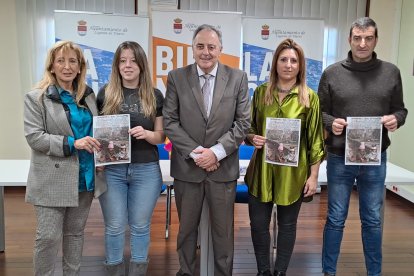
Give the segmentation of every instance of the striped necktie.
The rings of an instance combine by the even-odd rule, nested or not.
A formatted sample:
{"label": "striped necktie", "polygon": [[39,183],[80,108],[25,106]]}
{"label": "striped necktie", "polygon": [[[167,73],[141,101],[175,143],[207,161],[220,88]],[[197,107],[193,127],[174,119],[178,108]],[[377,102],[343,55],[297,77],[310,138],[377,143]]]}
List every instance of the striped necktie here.
{"label": "striped necktie", "polygon": [[211,81],[210,81],[213,76],[209,74],[202,75],[202,76],[205,80],[205,81],[202,87],[203,100],[204,104],[205,110],[208,116],[208,112],[209,100],[211,92]]}

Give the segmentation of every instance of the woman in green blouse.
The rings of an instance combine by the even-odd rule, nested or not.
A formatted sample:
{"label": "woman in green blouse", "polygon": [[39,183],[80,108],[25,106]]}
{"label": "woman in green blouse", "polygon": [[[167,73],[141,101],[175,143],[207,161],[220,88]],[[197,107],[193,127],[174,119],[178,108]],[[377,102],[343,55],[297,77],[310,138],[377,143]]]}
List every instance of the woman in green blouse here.
{"label": "woman in green blouse", "polygon": [[[258,269],[258,275],[272,275],[270,271],[270,237],[269,228],[273,204],[277,205],[278,234],[277,243],[278,244],[274,275],[285,275],[292,253],[296,237],[297,220],[302,201],[310,198],[316,192],[319,167],[324,157],[324,147],[322,121],[318,98],[315,92],[306,85],[305,57],[302,48],[291,39],[286,39],[280,43],[275,52],[272,63],[269,82],[261,85],[255,90],[252,103],[251,120],[251,127],[246,141],[255,147],[255,152],[247,171],[245,180],[249,188],[249,214],[251,222],[251,232]],[[284,135],[279,131],[270,131],[266,138],[266,118],[284,118],[300,120],[300,133],[294,131],[289,135]],[[291,151],[298,151],[297,163],[292,156]],[[279,158],[282,153],[286,151],[286,158]],[[273,155],[280,156],[272,160]]]}

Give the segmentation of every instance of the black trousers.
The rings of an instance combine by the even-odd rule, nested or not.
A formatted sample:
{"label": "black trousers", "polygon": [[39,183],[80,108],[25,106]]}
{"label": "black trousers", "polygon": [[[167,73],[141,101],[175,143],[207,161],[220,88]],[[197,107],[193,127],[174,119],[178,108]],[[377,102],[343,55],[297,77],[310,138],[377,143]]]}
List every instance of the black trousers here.
{"label": "black trousers", "polygon": [[[274,205],[273,202],[262,202],[254,196],[249,194],[248,204],[251,229],[251,233],[257,264],[258,272],[263,271],[270,270],[270,237],[269,228],[271,220],[272,210]],[[275,270],[281,272],[286,272],[291,258],[296,238],[297,220],[302,202],[302,198],[290,205],[286,206],[277,205],[277,223],[278,227],[277,242],[277,251],[275,265]]]}

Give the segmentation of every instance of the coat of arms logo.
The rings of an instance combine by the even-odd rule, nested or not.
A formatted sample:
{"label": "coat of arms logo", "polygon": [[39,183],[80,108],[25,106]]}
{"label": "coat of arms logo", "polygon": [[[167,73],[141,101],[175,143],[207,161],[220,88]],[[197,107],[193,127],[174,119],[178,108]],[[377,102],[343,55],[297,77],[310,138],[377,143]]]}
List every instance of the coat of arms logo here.
{"label": "coat of arms logo", "polygon": [[87,22],[85,20],[82,20],[78,21],[77,31],[79,36],[85,36],[87,33]]}
{"label": "coat of arms logo", "polygon": [[269,27],[266,23],[265,25],[262,25],[261,36],[263,40],[268,40],[270,32]]}
{"label": "coat of arms logo", "polygon": [[178,18],[174,19],[174,22],[173,27],[174,31],[176,34],[180,34],[182,31],[182,19]]}

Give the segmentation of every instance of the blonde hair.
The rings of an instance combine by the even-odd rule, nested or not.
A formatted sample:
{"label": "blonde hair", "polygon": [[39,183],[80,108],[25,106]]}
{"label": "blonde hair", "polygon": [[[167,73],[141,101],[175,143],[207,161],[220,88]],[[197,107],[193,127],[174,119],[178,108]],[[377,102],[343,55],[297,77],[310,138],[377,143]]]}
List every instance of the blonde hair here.
{"label": "blonde hair", "polygon": [[309,93],[308,88],[306,84],[306,64],[303,49],[295,42],[291,39],[286,39],[280,43],[276,49],[273,57],[271,69],[270,73],[269,84],[265,93],[265,105],[269,105],[273,104],[274,99],[273,94],[277,87],[278,76],[277,69],[277,62],[280,55],[283,50],[288,49],[293,49],[296,53],[298,57],[299,66],[299,70],[298,74],[296,78],[296,85],[298,88],[298,95],[300,104],[306,107],[310,107],[309,98]]}
{"label": "blonde hair", "polygon": [[120,106],[123,101],[122,81],[122,77],[119,70],[120,57],[123,50],[130,49],[133,53],[138,66],[140,70],[138,86],[139,90],[137,92],[140,99],[141,109],[145,117],[150,118],[155,118],[156,112],[156,100],[149,70],[149,67],[146,55],[143,49],[138,43],[131,41],[125,41],[119,45],[114,55],[110,80],[105,90],[105,97],[102,114],[107,115],[119,113]]}
{"label": "blonde hair", "polygon": [[78,106],[84,106],[80,102],[83,97],[87,87],[86,82],[86,62],[83,53],[82,49],[77,45],[70,41],[59,41],[54,44],[49,50],[46,59],[44,73],[42,79],[36,84],[34,88],[42,90],[41,96],[46,92],[47,88],[51,85],[59,85],[55,75],[52,71],[53,65],[57,54],[61,51],[65,53],[71,50],[75,52],[79,66],[79,72],[76,77],[73,81],[73,85],[76,92],[76,96],[75,100]]}

